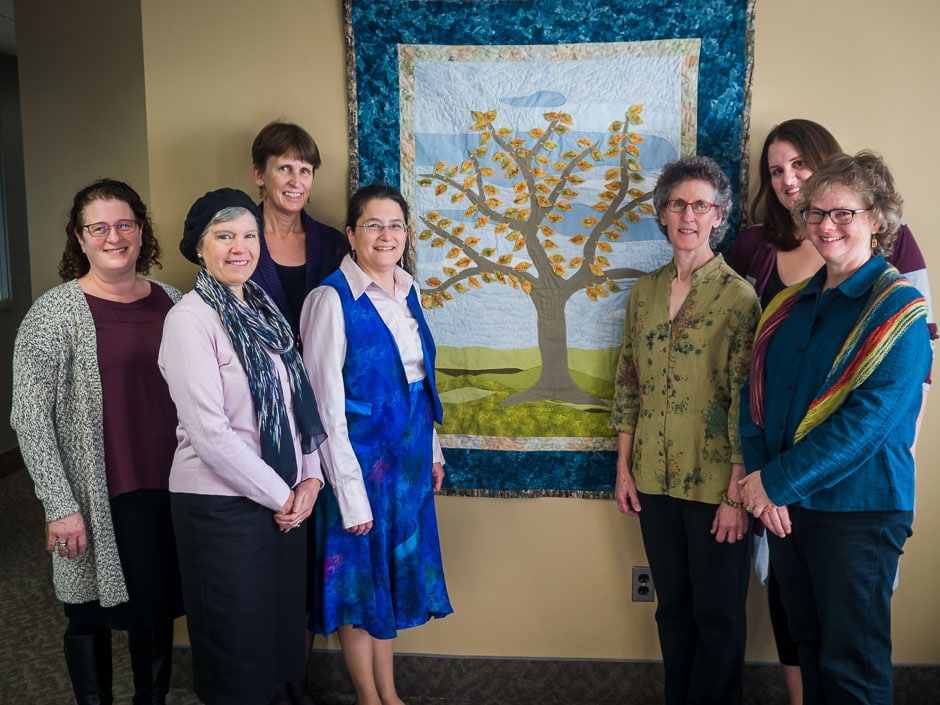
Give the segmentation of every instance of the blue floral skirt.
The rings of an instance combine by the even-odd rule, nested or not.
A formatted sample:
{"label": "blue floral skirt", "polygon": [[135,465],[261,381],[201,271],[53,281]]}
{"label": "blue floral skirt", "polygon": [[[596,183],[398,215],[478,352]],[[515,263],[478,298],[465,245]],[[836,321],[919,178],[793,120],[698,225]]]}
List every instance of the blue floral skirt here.
{"label": "blue floral skirt", "polygon": [[352,444],[364,475],[365,485],[373,516],[373,528],[365,536],[356,536],[344,530],[336,499],[332,491],[321,492],[316,505],[316,550],[310,630],[320,634],[330,634],[342,625],[352,625],[364,629],[377,639],[396,638],[397,630],[417,626],[433,617],[440,618],[453,612],[444,579],[432,484],[432,412],[429,394],[423,385],[413,385],[411,396],[411,418],[404,435],[395,442],[375,445]]}

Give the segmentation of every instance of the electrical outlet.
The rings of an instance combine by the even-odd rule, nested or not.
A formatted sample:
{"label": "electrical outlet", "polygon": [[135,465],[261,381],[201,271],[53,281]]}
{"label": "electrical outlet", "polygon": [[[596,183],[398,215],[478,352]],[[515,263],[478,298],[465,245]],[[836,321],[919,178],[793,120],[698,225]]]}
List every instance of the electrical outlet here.
{"label": "electrical outlet", "polygon": [[655,602],[655,590],[650,570],[648,566],[633,566],[632,573],[632,601],[637,602]]}

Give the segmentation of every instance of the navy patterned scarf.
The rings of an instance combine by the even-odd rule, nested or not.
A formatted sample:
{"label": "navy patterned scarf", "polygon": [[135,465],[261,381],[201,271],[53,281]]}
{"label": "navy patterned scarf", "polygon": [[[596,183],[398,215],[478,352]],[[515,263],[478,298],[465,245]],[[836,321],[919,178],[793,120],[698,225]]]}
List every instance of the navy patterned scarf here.
{"label": "navy patterned scarf", "polygon": [[203,300],[217,312],[247,375],[252,399],[259,427],[262,459],[280,475],[290,487],[294,486],[297,474],[297,464],[282,389],[274,363],[269,353],[279,354],[287,371],[291,391],[295,425],[301,437],[301,447],[304,455],[312,452],[327,438],[316,407],[316,401],[289,325],[258,285],[249,280],[243,285],[244,303],[203,268],[197,275],[194,288]]}

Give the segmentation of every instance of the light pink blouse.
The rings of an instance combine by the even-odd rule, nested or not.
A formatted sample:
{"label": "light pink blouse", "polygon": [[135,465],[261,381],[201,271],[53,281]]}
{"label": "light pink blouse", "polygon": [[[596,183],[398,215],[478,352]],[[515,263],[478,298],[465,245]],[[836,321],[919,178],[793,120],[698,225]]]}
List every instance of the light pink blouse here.
{"label": "light pink blouse", "polygon": [[[217,313],[194,291],[187,294],[171,309],[166,318],[158,362],[176,406],[179,419],[177,430],[178,445],[174,456],[169,482],[170,492],[246,497],[276,512],[286,503],[291,489],[274,470],[261,459],[260,437],[247,376]],[[303,456],[294,426],[293,413],[288,413],[298,465],[297,483],[308,478],[323,479],[317,451]],[[279,356],[272,355],[288,408],[292,397],[286,371]]]}

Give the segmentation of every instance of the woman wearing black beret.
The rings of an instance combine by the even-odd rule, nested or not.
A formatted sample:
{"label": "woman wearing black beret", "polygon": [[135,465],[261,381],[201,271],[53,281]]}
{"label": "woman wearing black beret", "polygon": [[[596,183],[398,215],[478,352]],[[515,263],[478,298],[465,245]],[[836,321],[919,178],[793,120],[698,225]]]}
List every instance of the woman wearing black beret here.
{"label": "woman wearing black beret", "polygon": [[274,697],[276,684],[300,678],[305,670],[304,642],[306,523],[323,482],[316,449],[325,437],[314,398],[290,326],[262,289],[249,279],[259,259],[258,209],[246,193],[224,188],[199,197],[188,213],[180,248],[186,258],[202,266],[193,289],[168,313],[158,360],[178,411],[177,447],[170,475],[171,502],[193,658],[194,689],[202,701],[211,705],[267,705]]}

